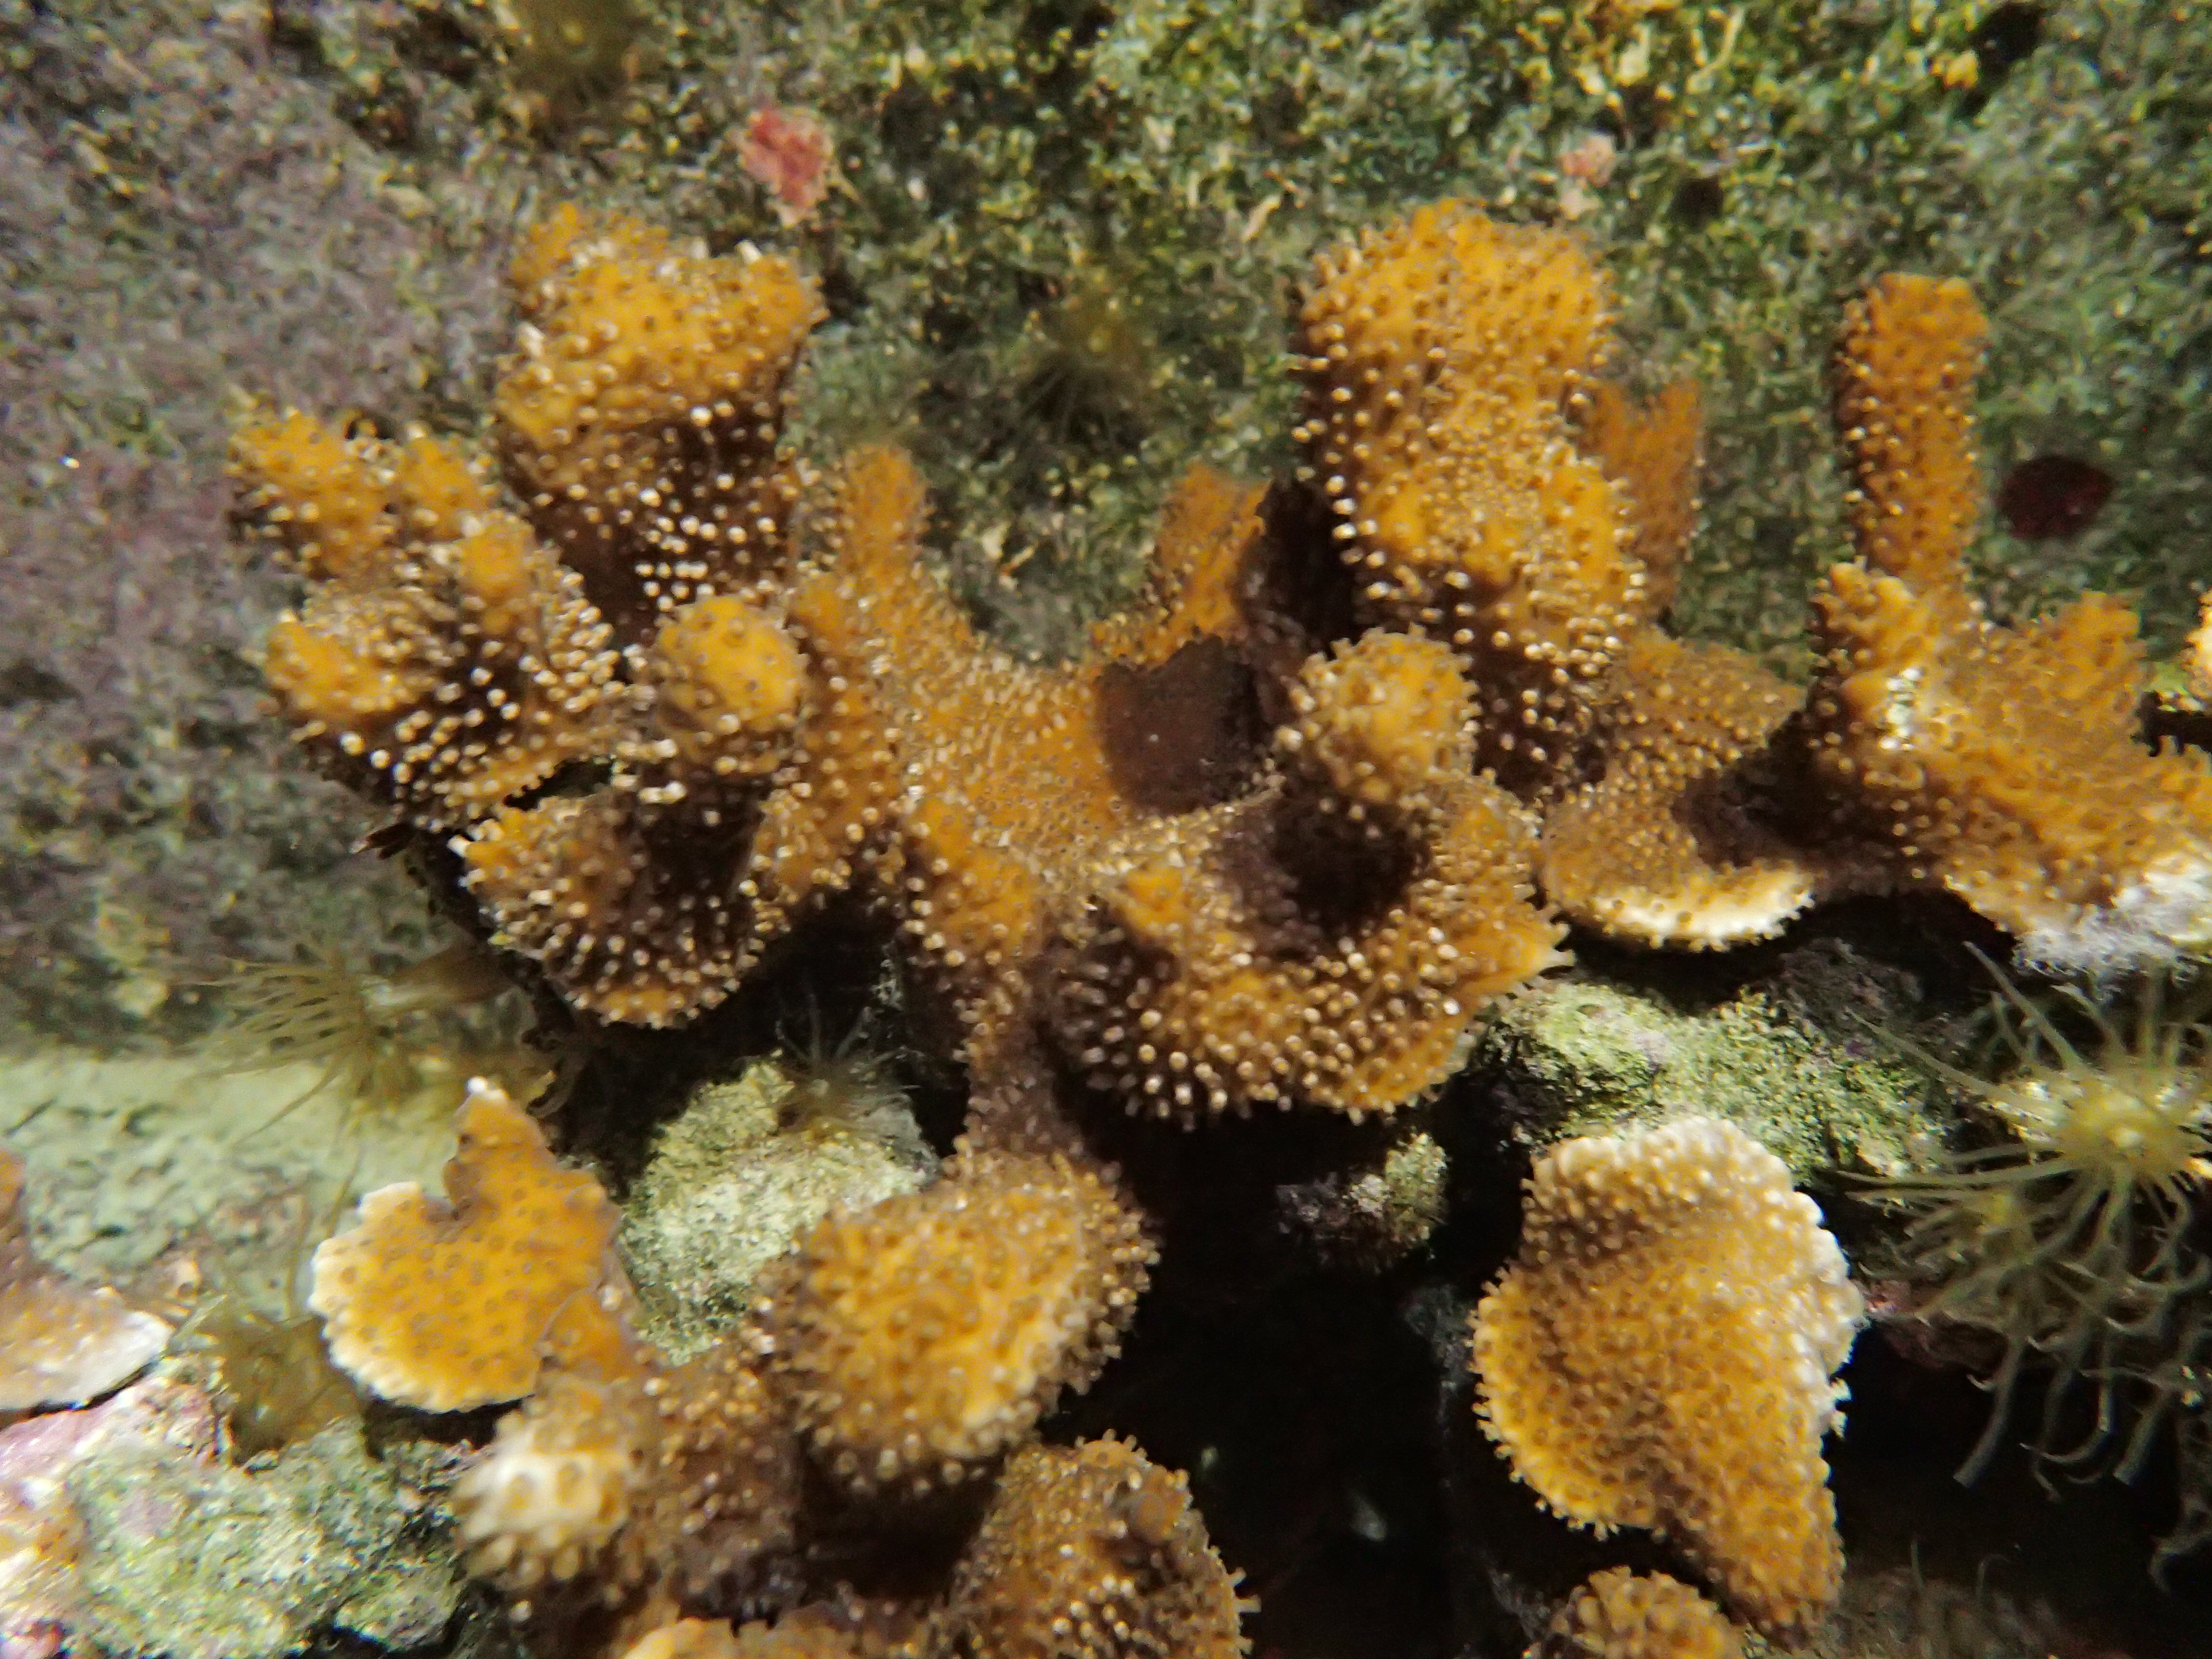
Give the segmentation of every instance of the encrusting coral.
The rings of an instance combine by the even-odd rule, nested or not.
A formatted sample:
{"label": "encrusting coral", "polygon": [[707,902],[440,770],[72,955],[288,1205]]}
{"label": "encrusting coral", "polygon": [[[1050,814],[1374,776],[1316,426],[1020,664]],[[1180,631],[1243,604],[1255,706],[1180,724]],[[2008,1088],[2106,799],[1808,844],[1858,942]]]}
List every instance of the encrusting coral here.
{"label": "encrusting coral", "polygon": [[[614,1206],[589,1173],[560,1170],[532,1119],[501,1091],[478,1079],[459,1112],[459,1148],[444,1170],[447,1200],[432,1199],[410,1182],[380,1188],[363,1198],[357,1227],[325,1241],[315,1252],[310,1307],[325,1318],[331,1356],[341,1367],[386,1398],[428,1410],[453,1411],[525,1397],[537,1386],[542,1351],[560,1321],[582,1315],[605,1283],[605,1253],[618,1220]],[[456,1305],[471,1310],[465,1320],[452,1316]]]}
{"label": "encrusting coral", "polygon": [[1580,1138],[1549,1150],[1529,1176],[1519,1254],[1474,1314],[1473,1356],[1483,1425],[1546,1504],[1577,1526],[1649,1528],[1675,1542],[1750,1623],[1786,1642],[1803,1635],[1838,1594],[1843,1565],[1820,1441],[1839,1419],[1834,1374],[1862,1322],[1864,1304],[1812,1201],[1793,1191],[1786,1166],[1732,1125],[1695,1116],[1632,1136]]}
{"label": "encrusting coral", "polygon": [[[326,1245],[333,1352],[371,1388],[432,1407],[522,1399],[457,1496],[471,1562],[526,1608],[604,1603],[626,1641],[685,1617],[784,1616],[728,1640],[851,1650],[866,1621],[977,1654],[1234,1650],[1239,1611],[1178,1485],[1120,1443],[1028,1450],[1040,1419],[1111,1357],[1146,1285],[1158,1224],[1094,1152],[1080,1095],[1187,1124],[1267,1103],[1387,1115],[1444,1082],[1484,1005],[1560,959],[1554,914],[1638,943],[1718,947],[1765,935],[1830,894],[1948,888],[2052,958],[2111,960],[2203,931],[2212,794],[2202,763],[2132,748],[2133,645],[2119,606],[2094,599],[2040,629],[1997,629],[1966,599],[1959,560],[1977,490],[1966,411],[1975,334],[1955,287],[1892,278],[1851,319],[1839,409],[1860,477],[1860,562],[1832,571],[1815,603],[1825,667],[1808,700],[1736,653],[1660,631],[1696,511],[1697,400],[1681,386],[1641,406],[1610,380],[1605,284],[1577,243],[1447,203],[1322,257],[1297,324],[1307,398],[1298,483],[1267,491],[1194,471],[1164,514],[1144,599],[1060,665],[1018,664],[991,647],[927,567],[927,504],[914,463],[891,448],[854,453],[818,488],[780,446],[785,382],[820,304],[791,266],[747,253],[710,260],[627,220],[560,212],[525,242],[514,281],[529,321],[498,397],[498,474],[425,437],[353,440],[296,414],[248,428],[236,446],[249,503],[312,587],[271,643],[271,687],[320,762],[450,848],[484,926],[575,1009],[605,1021],[681,1025],[731,994],[831,894],[855,889],[915,969],[917,1029],[969,1062],[972,1097],[960,1152],[934,1185],[820,1222],[763,1279],[744,1322],[682,1367],[632,1336],[597,1183],[558,1169],[529,1123],[464,1147],[450,1211],[410,1193],[372,1195],[362,1227]],[[1572,1141],[1538,1164],[1520,1259],[1484,1299],[1474,1340],[1486,1423],[1544,1500],[1578,1523],[1662,1530],[1750,1624],[1787,1640],[1820,1616],[1842,1570],[1820,1445],[1860,1305],[1835,1246],[1776,1160],[1731,1127],[1696,1118],[1629,1141]],[[535,1215],[560,1236],[459,1387],[410,1314],[415,1291],[518,1267],[500,1220]],[[885,1516],[958,1511],[986,1515],[973,1554],[925,1593],[872,1602],[840,1574]],[[1093,1613],[1041,1630],[1005,1585],[1059,1575]],[[1638,1601],[1593,1589],[1595,1620]]]}
{"label": "encrusting coral", "polygon": [[32,1251],[23,1201],[25,1183],[23,1162],[5,1146],[0,1146],[0,1413],[82,1404],[122,1385],[161,1355],[172,1334],[171,1326],[155,1315],[132,1308],[112,1287],[87,1287],[48,1267]]}
{"label": "encrusting coral", "polygon": [[1663,1573],[1639,1576],[1623,1567],[1601,1571],[1574,1590],[1524,1659],[1741,1659],[1741,1641],[1723,1614],[1694,1589]]}
{"label": "encrusting coral", "polygon": [[859,1494],[894,1487],[921,1493],[969,1479],[1030,1433],[1066,1388],[1083,1391],[1117,1350],[1156,1252],[1138,1216],[1116,1193],[1110,1177],[1066,1160],[985,1153],[963,1160],[948,1179],[854,1215],[829,1218],[801,1240],[788,1280],[756,1301],[752,1346],[788,1403],[794,1425],[824,1471]]}
{"label": "encrusting coral", "polygon": [[1237,1595],[1237,1582],[1210,1544],[1182,1475],[1153,1465],[1135,1445],[1110,1437],[1067,1448],[1033,1445],[1013,1457],[955,1577],[950,1600],[951,1618],[964,1637],[959,1652],[996,1659],[1226,1659],[1249,1650],[1239,1621],[1253,1605]]}

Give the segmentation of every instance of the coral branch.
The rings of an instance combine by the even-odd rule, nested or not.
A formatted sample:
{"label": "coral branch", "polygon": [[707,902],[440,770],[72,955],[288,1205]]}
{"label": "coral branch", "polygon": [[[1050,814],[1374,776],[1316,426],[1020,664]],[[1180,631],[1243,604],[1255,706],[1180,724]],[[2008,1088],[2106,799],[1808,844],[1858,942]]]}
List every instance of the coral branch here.
{"label": "coral branch", "polygon": [[1847,1355],[1864,1306],[1812,1201],[1792,1192],[1786,1166],[1729,1124],[1692,1117],[1633,1137],[1577,1139],[1547,1152],[1529,1178],[1520,1253],[1474,1317],[1474,1357],[1484,1425],[1547,1504],[1578,1526],[1646,1526],[1675,1540],[1750,1621],[1784,1641],[1801,1636],[1837,1596],[1843,1565],[1820,1443],[1839,1419],[1832,1375]]}

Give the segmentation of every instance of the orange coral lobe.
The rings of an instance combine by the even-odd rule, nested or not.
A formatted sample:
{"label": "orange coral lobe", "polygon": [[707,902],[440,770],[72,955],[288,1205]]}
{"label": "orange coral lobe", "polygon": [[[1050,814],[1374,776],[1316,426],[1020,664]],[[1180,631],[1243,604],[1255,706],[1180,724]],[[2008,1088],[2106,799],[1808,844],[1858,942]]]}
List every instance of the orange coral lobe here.
{"label": "orange coral lobe", "polygon": [[617,1218],[614,1207],[591,1174],[559,1169],[529,1115],[496,1088],[477,1080],[459,1115],[460,1146],[445,1170],[447,1199],[433,1199],[411,1182],[380,1188],[362,1199],[357,1226],[324,1243],[315,1252],[311,1308],[325,1318],[331,1357],[349,1375],[387,1400],[427,1410],[453,1411],[523,1397],[536,1387],[545,1340],[558,1316],[599,1288]]}
{"label": "orange coral lobe", "polygon": [[387,493],[368,454],[324,422],[295,409],[275,421],[257,422],[242,428],[232,439],[232,470],[246,484],[248,506],[259,516],[269,533],[309,577],[350,586],[373,575],[393,533]]}
{"label": "orange coral lobe", "polygon": [[1543,1155],[1528,1181],[1520,1253],[1474,1317],[1474,1356],[1483,1425],[1547,1505],[1578,1526],[1647,1526],[1674,1540],[1754,1624],[1785,1642],[1802,1634],[1836,1597],[1843,1567],[1820,1440],[1838,1419],[1831,1375],[1845,1358],[1864,1306],[1812,1201],[1791,1191],[1787,1168],[1732,1125],[1695,1117],[1633,1136],[1570,1140]]}
{"label": "orange coral lobe", "polygon": [[1970,287],[1961,280],[1893,274],[1882,277],[1849,310],[1838,352],[1837,417],[1858,481],[1851,505],[1860,555],[1873,568],[1934,592],[1959,581],[1958,558],[1979,512],[1984,492],[1973,443],[1972,391],[1980,367],[1987,326]]}
{"label": "orange coral lobe", "polygon": [[952,1613],[976,1650],[1006,1659],[1116,1659],[1137,1654],[1174,1654],[1180,1659],[1231,1659],[1249,1650],[1240,1622],[1258,1605],[1237,1595],[1237,1579],[1222,1564],[1193,1504],[1183,1475],[1153,1465],[1133,1443],[1108,1437],[1068,1448],[1030,1446],[1012,1460],[970,1550],[959,1566],[951,1598]]}
{"label": "orange coral lobe", "polygon": [[813,285],[780,258],[710,258],[681,252],[664,233],[620,216],[589,217],[563,208],[536,231],[515,260],[515,287],[535,326],[495,396],[502,457],[534,526],[562,545],[594,602],[627,636],[642,632],[647,617],[706,595],[743,592],[785,569],[785,523],[796,500],[796,474],[776,456],[787,378],[806,336],[823,314]]}
{"label": "orange coral lobe", "polygon": [[958,1484],[1026,1435],[1066,1388],[1084,1390],[1117,1348],[1156,1252],[1108,1177],[1065,1159],[987,1153],[966,1161],[953,1177],[854,1216],[827,1218],[802,1242],[790,1285],[759,1306],[761,1352],[818,1465],[855,1492]]}
{"label": "orange coral lobe", "polygon": [[1587,382],[1604,347],[1608,304],[1602,279],[1575,242],[1559,234],[1504,227],[1460,204],[1444,204],[1322,257],[1300,317],[1299,343],[1308,379],[1307,416],[1295,435],[1305,447],[1307,470],[1341,521],[1336,531],[1370,620],[1449,642],[1484,694],[1480,758],[1516,788],[1539,792],[1567,760],[1587,721],[1595,687],[1625,635],[1646,609],[1644,572],[1632,551],[1626,503],[1595,461],[1575,448],[1562,407]]}
{"label": "orange coral lobe", "polygon": [[1639,1576],[1623,1567],[1599,1571],[1574,1591],[1536,1643],[1528,1649],[1524,1659],[1741,1659],[1742,1649],[1738,1635],[1722,1613],[1695,1590],[1662,1572]]}

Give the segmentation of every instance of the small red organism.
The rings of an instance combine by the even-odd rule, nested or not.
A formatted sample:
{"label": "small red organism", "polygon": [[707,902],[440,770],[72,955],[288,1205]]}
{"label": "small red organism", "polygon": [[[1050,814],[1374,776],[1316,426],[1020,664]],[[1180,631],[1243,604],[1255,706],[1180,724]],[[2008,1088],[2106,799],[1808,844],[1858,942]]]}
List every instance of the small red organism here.
{"label": "small red organism", "polygon": [[756,109],[748,118],[739,148],[740,161],[747,172],[773,192],[780,217],[786,225],[797,225],[810,218],[828,191],[834,149],[827,131],[817,118],[805,111],[767,105]]}
{"label": "small red organism", "polygon": [[2112,476],[2096,465],[2063,454],[2045,453],[2018,464],[2007,475],[1996,495],[1998,512],[2013,534],[2025,540],[2063,539],[2079,534],[2093,523],[2113,489]]}

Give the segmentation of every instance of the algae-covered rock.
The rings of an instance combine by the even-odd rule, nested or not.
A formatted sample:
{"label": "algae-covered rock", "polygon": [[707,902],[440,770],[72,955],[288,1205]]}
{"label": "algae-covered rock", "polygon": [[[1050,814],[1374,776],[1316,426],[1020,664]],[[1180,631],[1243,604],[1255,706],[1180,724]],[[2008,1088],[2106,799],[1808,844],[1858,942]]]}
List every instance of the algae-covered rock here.
{"label": "algae-covered rock", "polygon": [[1801,1183],[1832,1169],[1893,1175],[1905,1170],[1913,1139],[1943,1123],[1927,1113],[1930,1081],[1909,1057],[1880,1034],[1901,1020],[1913,994],[1908,976],[1868,962],[1841,945],[1819,944],[1790,954],[1775,974],[1712,1007],[1687,1012],[1655,994],[1611,981],[1572,978],[1547,981],[1517,999],[1492,1023],[1478,1050],[1478,1067],[1492,1073],[1512,1139],[1533,1149],[1577,1135],[1613,1133],[1693,1111],[1731,1121],[1784,1159]]}
{"label": "algae-covered rock", "polygon": [[936,1163],[900,1096],[858,1064],[797,1067],[759,1060],[734,1080],[704,1085],[658,1136],[643,1172],[628,1195],[618,1243],[640,1297],[642,1333],[676,1358],[687,1358],[732,1328],[744,1312],[757,1273],[833,1207],[860,1208],[919,1188],[934,1173]]}
{"label": "algae-covered rock", "polygon": [[1447,1210],[1449,1163],[1444,1149],[1425,1130],[1410,1129],[1395,1138],[1377,1156],[1316,1181],[1279,1186],[1276,1191],[1277,1210],[1285,1230],[1304,1240],[1324,1263],[1379,1273],[1425,1245]]}
{"label": "algae-covered rock", "polygon": [[261,1474],[206,1462],[154,1444],[139,1445],[72,1470],[67,1486],[83,1531],[77,1570],[83,1594],[82,1635],[101,1652],[193,1659],[264,1659],[301,1650],[317,1632],[334,1629],[381,1646],[406,1650],[438,1638],[459,1606],[465,1585],[433,1510],[367,1455],[357,1423],[331,1427]]}

